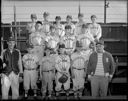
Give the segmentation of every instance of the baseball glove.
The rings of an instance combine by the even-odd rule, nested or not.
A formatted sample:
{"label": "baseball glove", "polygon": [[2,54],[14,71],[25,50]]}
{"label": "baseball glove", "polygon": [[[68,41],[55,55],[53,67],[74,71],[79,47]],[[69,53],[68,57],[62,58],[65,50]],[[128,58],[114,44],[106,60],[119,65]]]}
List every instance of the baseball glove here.
{"label": "baseball glove", "polygon": [[68,81],[68,76],[64,74],[57,80],[61,83],[66,83],[67,79]]}

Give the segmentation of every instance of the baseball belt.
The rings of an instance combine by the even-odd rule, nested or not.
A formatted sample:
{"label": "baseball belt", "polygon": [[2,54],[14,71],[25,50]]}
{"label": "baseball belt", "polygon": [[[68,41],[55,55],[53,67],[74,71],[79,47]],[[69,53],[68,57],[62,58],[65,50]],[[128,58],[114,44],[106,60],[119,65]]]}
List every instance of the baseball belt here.
{"label": "baseball belt", "polygon": [[52,72],[53,70],[54,69],[46,71],[41,71],[44,72]]}
{"label": "baseball belt", "polygon": [[25,68],[25,70],[36,70],[36,68]]}

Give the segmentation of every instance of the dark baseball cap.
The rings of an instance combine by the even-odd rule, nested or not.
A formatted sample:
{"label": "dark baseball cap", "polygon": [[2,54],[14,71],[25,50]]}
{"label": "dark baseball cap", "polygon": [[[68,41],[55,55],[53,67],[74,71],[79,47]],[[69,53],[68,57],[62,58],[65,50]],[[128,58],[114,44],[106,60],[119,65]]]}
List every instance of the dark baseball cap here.
{"label": "dark baseball cap", "polygon": [[45,12],[44,11],[43,16],[49,16],[51,14],[49,12]]}
{"label": "dark baseball cap", "polygon": [[96,45],[101,44],[99,45],[104,45],[104,40],[99,40],[96,44]]}
{"label": "dark baseball cap", "polygon": [[83,13],[79,13],[78,16],[79,17],[84,17],[84,14]]}
{"label": "dark baseball cap", "polygon": [[67,18],[73,19],[72,18],[72,16],[71,15],[67,15],[66,19]]}
{"label": "dark baseball cap", "polygon": [[56,16],[55,20],[56,19],[61,20],[61,17],[60,16]]}
{"label": "dark baseball cap", "polygon": [[91,15],[91,20],[93,18],[97,18],[96,15]]}
{"label": "dark baseball cap", "polygon": [[73,28],[69,25],[67,25],[66,24],[65,29],[71,29]]}
{"label": "dark baseball cap", "polygon": [[12,37],[9,37],[8,42],[11,41],[16,41],[14,37],[10,36]]}

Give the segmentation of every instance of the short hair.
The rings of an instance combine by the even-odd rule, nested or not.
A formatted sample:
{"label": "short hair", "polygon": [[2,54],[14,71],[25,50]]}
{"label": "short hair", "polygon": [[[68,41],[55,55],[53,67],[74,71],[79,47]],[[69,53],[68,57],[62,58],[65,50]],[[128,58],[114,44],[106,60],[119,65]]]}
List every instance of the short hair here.
{"label": "short hair", "polygon": [[66,19],[67,18],[73,19],[72,18],[72,16],[71,15],[67,15]]}
{"label": "short hair", "polygon": [[82,24],[82,28],[88,28],[87,24]]}
{"label": "short hair", "polygon": [[96,15],[91,15],[91,20],[93,18],[97,18]]}
{"label": "short hair", "polygon": [[31,14],[31,18],[33,18],[37,19],[37,18],[36,14]]}
{"label": "short hair", "polygon": [[57,28],[53,25],[51,25],[50,28],[50,30],[53,29]]}
{"label": "short hair", "polygon": [[55,19],[61,20],[61,17],[60,16],[56,16]]}
{"label": "short hair", "polygon": [[41,21],[37,21],[36,24],[41,24],[42,26],[42,22]]}
{"label": "short hair", "polygon": [[51,14],[47,12],[45,12],[44,11],[43,16],[49,16]]}
{"label": "short hair", "polygon": [[66,24],[65,29],[71,29],[73,28],[69,25],[67,25]]}
{"label": "short hair", "polygon": [[78,16],[79,17],[84,17],[84,14],[83,13],[79,13]]}

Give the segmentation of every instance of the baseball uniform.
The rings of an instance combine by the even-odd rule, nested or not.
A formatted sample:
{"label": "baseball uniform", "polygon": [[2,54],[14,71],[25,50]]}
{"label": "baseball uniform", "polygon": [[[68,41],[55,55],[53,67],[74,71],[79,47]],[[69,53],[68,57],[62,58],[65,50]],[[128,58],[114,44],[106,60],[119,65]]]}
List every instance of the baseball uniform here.
{"label": "baseball uniform", "polygon": [[56,91],[60,91],[62,86],[62,83],[61,83],[57,80],[64,74],[61,72],[65,72],[68,77],[68,81],[67,79],[66,83],[63,84],[64,86],[64,90],[68,90],[70,87],[70,76],[69,72],[70,64],[70,60],[69,56],[64,54],[64,55],[61,54],[57,56],[55,62],[55,67],[57,71],[56,75],[56,79],[55,82],[56,80],[56,85],[55,89]]}
{"label": "baseball uniform", "polygon": [[87,62],[91,53],[91,51],[89,50],[85,51],[76,52],[71,55],[71,59],[72,63],[71,62],[72,66],[70,67],[72,67],[75,78],[73,78],[73,89],[75,92],[76,93],[79,89],[81,93],[82,93],[83,88],[84,90],[84,85],[85,79],[84,78],[86,74],[87,64]]}
{"label": "baseball uniform", "polygon": [[45,96],[47,91],[47,86],[48,88],[48,92],[50,96],[53,90],[53,81],[55,77],[55,57],[52,55],[50,55],[48,56],[43,57],[41,61],[40,62],[40,73],[42,84],[42,95]]}
{"label": "baseball uniform", "polygon": [[89,24],[89,26],[88,26],[90,30],[90,32],[94,38],[95,40],[95,38],[99,40],[101,38],[102,34],[102,30],[100,24],[96,24],[98,23],[94,24]]}
{"label": "baseball uniform", "polygon": [[66,34],[65,35],[61,40],[64,45],[65,43],[65,50],[67,54],[71,54],[75,49],[76,42],[76,38],[75,35],[71,35],[70,33]]}
{"label": "baseball uniform", "polygon": [[37,55],[39,59],[39,60],[43,57],[44,53],[45,43],[45,35],[40,32],[37,31],[37,32],[30,34],[29,40],[30,44],[32,44],[34,46],[34,50],[33,48],[35,54],[37,54]]}
{"label": "baseball uniform", "polygon": [[39,60],[37,55],[32,53],[28,53],[24,55],[22,59],[23,60],[24,70],[24,83],[23,81],[24,85],[24,89],[27,90],[31,89],[30,88],[30,86],[31,84],[31,88],[34,89],[32,90],[37,89],[37,85],[36,84],[37,80],[38,76],[37,78],[37,73],[36,68],[37,70]]}
{"label": "baseball uniform", "polygon": [[84,49],[88,49],[90,44],[90,43],[94,41],[94,39],[92,35],[91,33],[90,35],[90,30],[88,29],[86,29],[84,33],[80,34],[77,36],[77,40],[82,44],[82,48]]}

